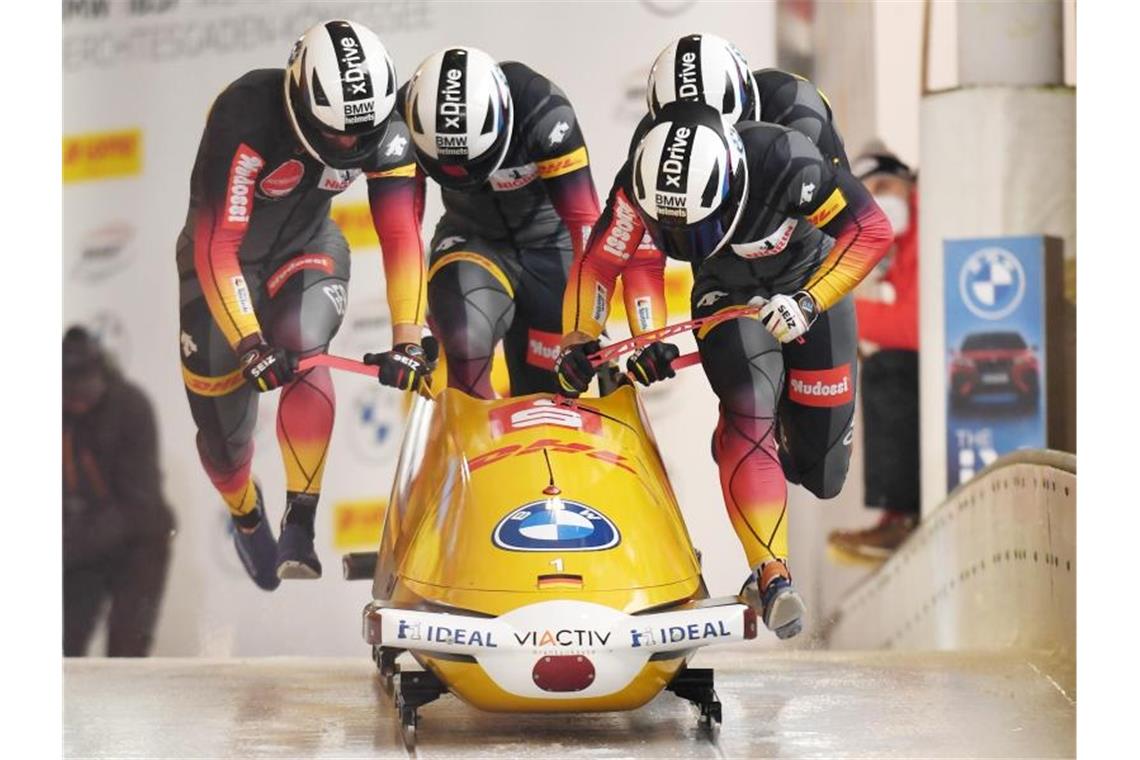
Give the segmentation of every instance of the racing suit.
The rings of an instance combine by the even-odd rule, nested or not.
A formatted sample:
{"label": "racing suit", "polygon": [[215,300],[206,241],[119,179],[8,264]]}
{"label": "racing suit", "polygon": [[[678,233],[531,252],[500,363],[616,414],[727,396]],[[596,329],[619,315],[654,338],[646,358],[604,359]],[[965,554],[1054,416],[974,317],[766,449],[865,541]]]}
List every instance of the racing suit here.
{"label": "racing suit", "polygon": [[[846,159],[827,111],[825,134],[839,154],[825,155],[800,131],[765,122],[741,122],[736,126],[745,148],[750,184],[741,217],[728,244],[706,260],[692,263],[695,281],[691,296],[692,315],[697,318],[762,297],[808,291],[820,314],[801,341],[781,345],[757,320],[733,319],[696,336],[703,366],[721,407],[713,444],[724,498],[731,521],[753,569],[769,559],[786,559],[786,480],[803,485],[821,499],[836,496],[845,481],[852,443],[857,340],[854,309],[849,293],[885,253],[892,239],[889,224],[860,182],[845,169]],[[617,178],[582,259],[574,264],[564,302],[564,332],[594,337],[602,331],[615,278],[646,253],[635,250],[646,228],[633,205],[631,162],[627,161]],[[766,95],[762,88],[761,103],[796,121],[823,125],[823,120]],[[665,324],[663,288],[654,293],[632,294],[654,305],[652,328]],[[658,271],[664,268],[664,255],[654,252]],[[629,229],[618,237],[611,234],[619,223]],[[642,122],[634,145],[650,123]],[[660,283],[660,276],[640,280]]]}
{"label": "racing suit", "polygon": [[[325,352],[346,311],[350,265],[347,242],[329,215],[331,201],[364,171],[373,220],[381,245],[393,325],[422,325],[426,300],[420,220],[422,214],[406,127],[396,113],[383,143],[363,169],[333,170],[311,157],[296,139],[286,116],[281,68],[250,71],[227,87],[213,103],[192,172],[188,215],[176,247],[180,288],[182,369],[203,466],[235,517],[250,515],[257,502],[249,471],[259,392],[244,379],[238,356],[249,345],[263,341],[300,358]],[[276,430],[286,470],[288,499],[304,498],[316,506],[334,418],[335,395],[327,367],[300,372],[281,391]]]}
{"label": "racing suit", "polygon": [[[490,375],[495,347],[502,339],[512,395],[559,389],[553,367],[561,336],[561,300],[571,259],[581,252],[598,213],[598,203],[583,135],[571,104],[558,86],[520,62],[501,63],[513,103],[514,123],[505,159],[485,184],[471,192],[440,188],[445,211],[432,237],[427,293],[432,329],[444,347],[449,385],[476,397],[493,398]],[[403,113],[407,84],[398,93],[397,110]]]}

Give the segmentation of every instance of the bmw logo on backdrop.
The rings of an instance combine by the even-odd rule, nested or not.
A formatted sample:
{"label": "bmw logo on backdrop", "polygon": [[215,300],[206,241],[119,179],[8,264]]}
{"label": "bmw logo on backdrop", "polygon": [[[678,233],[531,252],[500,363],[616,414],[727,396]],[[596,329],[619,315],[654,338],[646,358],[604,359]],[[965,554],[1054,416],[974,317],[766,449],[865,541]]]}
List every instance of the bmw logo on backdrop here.
{"label": "bmw logo on backdrop", "polygon": [[1011,252],[999,247],[981,248],[970,256],[962,267],[959,277],[959,287],[962,300],[971,313],[978,317],[988,320],[1002,319],[1018,308],[1025,294],[1026,276],[1021,263]]}
{"label": "bmw logo on backdrop", "polygon": [[[612,521],[598,511],[580,503],[568,500],[549,501],[543,500],[530,503],[511,512],[498,523],[493,533],[493,544],[501,549],[517,551],[592,551],[612,548],[620,543],[620,533]],[[552,503],[559,504],[559,508],[550,508]]]}

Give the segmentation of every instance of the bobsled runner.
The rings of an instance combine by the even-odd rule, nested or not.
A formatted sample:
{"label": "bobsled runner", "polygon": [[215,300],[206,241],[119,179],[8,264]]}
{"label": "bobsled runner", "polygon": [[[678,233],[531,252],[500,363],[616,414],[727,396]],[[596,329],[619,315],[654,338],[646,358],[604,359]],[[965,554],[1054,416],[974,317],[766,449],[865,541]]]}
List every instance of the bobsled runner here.
{"label": "bobsled runner", "polygon": [[[481,709],[493,711],[578,712],[629,710],[642,706],[666,688],[696,704],[706,727],[722,720],[711,670],[686,667],[699,647],[755,639],[757,612],[737,596],[709,599],[695,552],[635,386],[624,382],[604,397],[570,400],[550,393],[483,401],[453,389],[418,395],[410,412],[378,551],[345,556],[346,578],[372,578],[372,599],[363,612],[363,634],[400,712],[406,742],[414,742],[418,708],[448,692]],[[709,324],[707,317],[609,346],[590,358],[599,365],[650,341]],[[364,372],[376,370],[338,357],[315,357],[312,361]],[[407,651],[424,669],[401,672],[395,658]],[[743,306],[713,319],[753,316],[757,309]],[[695,364],[694,354],[675,359],[674,367]]]}

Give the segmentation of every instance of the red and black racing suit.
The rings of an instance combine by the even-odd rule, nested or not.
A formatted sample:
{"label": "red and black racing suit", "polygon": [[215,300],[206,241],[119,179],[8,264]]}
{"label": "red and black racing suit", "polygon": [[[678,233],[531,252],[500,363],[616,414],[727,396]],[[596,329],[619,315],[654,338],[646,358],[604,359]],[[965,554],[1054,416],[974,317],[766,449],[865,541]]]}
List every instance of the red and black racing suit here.
{"label": "red and black racing suit", "polygon": [[[323,353],[339,328],[346,309],[350,263],[347,242],[329,215],[331,201],[362,173],[366,174],[373,221],[382,247],[392,324],[423,324],[426,299],[422,241],[420,237],[421,197],[417,192],[407,130],[395,113],[386,137],[364,169],[333,170],[309,156],[295,137],[286,114],[281,69],[253,70],[232,83],[217,97],[209,114],[191,177],[189,213],[177,245],[181,311],[180,347],[187,395],[198,431],[197,446],[205,470],[235,516],[247,515],[257,503],[249,472],[258,393],[243,377],[238,353],[262,341],[300,357]],[[335,411],[334,393],[327,367],[298,374],[282,391],[276,423],[291,499],[300,495],[314,503],[319,492]]]}
{"label": "red and black racing suit", "polygon": [[[445,211],[432,238],[427,291],[431,325],[445,350],[449,386],[482,398],[494,398],[490,377],[495,346],[503,340],[512,395],[559,390],[553,367],[561,336],[561,302],[571,261],[581,250],[598,213],[598,200],[589,165],[588,153],[576,114],[563,92],[553,82],[519,62],[501,63],[512,97],[514,123],[505,159],[485,184],[473,191],[440,190]],[[407,84],[397,94],[397,111],[403,112]]]}
{"label": "red and black racing suit", "polygon": [[[839,154],[826,156],[802,132],[766,122],[742,122],[736,126],[745,147],[750,192],[730,244],[703,262],[693,262],[692,316],[700,317],[762,297],[806,291],[812,295],[821,313],[802,341],[780,344],[757,320],[732,320],[697,336],[702,364],[720,403],[720,417],[713,443],[726,507],[752,568],[771,558],[786,558],[786,480],[802,484],[821,499],[837,496],[846,478],[853,430],[857,340],[850,292],[884,254],[892,240],[889,224],[860,182],[850,174],[829,113],[811,112],[762,93],[763,113],[815,124]],[[646,229],[633,204],[630,161],[620,171],[582,259],[575,262],[564,301],[564,332],[597,336],[604,325],[616,277],[635,265],[642,270],[637,280],[624,282],[627,300],[651,303],[643,331],[664,325],[663,254],[638,245]],[[652,122],[645,120],[635,136],[634,146]],[[785,91],[793,100],[800,86]]]}

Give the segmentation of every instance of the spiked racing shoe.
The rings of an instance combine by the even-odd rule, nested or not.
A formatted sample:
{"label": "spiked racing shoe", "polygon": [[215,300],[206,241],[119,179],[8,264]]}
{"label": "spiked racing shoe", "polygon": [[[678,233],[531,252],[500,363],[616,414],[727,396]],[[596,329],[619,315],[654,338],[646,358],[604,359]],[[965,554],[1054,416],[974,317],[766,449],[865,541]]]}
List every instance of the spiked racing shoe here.
{"label": "spiked racing shoe", "polygon": [[745,582],[740,594],[744,601],[760,612],[765,625],[781,639],[792,638],[801,632],[803,618],[806,612],[806,607],[802,598],[792,585],[790,575],[783,560],[771,560],[761,564],[758,572],[754,571]]}
{"label": "spiked racing shoe", "polygon": [[314,548],[313,535],[304,526],[293,523],[286,523],[282,526],[277,555],[277,576],[281,579],[319,579],[322,574],[322,567]]}
{"label": "spiked racing shoe", "polygon": [[281,581],[276,572],[276,565],[278,548],[267,519],[260,487],[255,482],[256,496],[255,512],[258,516],[256,527],[247,531],[236,518],[233,522],[233,537],[235,548],[245,570],[257,586],[267,591],[274,591]]}

